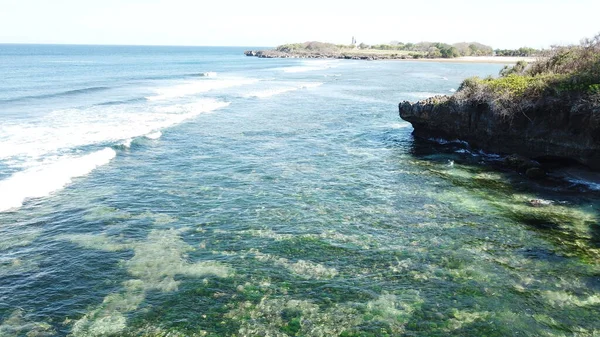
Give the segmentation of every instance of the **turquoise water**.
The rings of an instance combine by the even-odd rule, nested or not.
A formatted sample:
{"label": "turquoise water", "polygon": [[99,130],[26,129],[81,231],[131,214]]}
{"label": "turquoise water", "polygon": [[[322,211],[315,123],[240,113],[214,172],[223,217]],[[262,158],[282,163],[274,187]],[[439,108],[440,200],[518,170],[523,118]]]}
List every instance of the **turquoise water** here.
{"label": "turquoise water", "polygon": [[[600,261],[599,192],[582,185],[555,180],[533,183],[514,173],[496,169],[496,156],[469,150],[461,143],[431,142],[413,139],[411,126],[398,118],[397,102],[451,93],[466,76],[496,74],[502,65],[405,62],[371,62],[246,58],[240,48],[125,47],[0,45],[0,238],[0,336],[573,336],[600,335]],[[531,198],[553,201],[545,207],[530,206]]]}

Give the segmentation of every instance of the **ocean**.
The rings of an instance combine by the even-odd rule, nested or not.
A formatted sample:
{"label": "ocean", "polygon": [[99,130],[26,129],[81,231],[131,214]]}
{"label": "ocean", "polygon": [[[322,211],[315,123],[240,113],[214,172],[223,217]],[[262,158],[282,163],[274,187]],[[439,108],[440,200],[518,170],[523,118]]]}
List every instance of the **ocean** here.
{"label": "ocean", "polygon": [[[246,48],[34,45],[0,45],[0,336],[555,336],[600,334],[600,193],[597,186],[559,179],[532,182],[515,172],[498,169],[499,156],[472,149],[460,141],[414,139],[411,125],[398,118],[398,102],[454,93],[465,77],[496,75],[503,65],[406,61],[262,59],[242,55]],[[544,207],[533,207],[532,199],[546,200]]]}

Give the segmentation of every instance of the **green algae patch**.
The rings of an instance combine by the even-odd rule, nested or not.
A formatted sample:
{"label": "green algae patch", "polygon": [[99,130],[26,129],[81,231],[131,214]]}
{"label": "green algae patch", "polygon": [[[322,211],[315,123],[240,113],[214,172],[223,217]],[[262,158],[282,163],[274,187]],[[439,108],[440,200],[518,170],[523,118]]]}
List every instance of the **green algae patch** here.
{"label": "green algae patch", "polygon": [[227,314],[226,317],[240,323],[239,336],[276,336],[280,337],[295,336],[336,336],[360,323],[360,317],[357,311],[351,308],[340,306],[326,309],[322,309],[317,305],[309,301],[301,300],[274,298],[263,298],[259,303],[255,304],[248,302],[241,303]]}
{"label": "green algae patch", "polygon": [[136,289],[135,291],[129,290],[122,294],[112,294],[104,298],[103,302],[97,307],[87,313],[73,324],[72,333],[75,336],[106,336],[115,335],[126,329],[127,318],[125,317],[126,313],[130,312],[137,309],[144,299],[144,294],[142,289]]}
{"label": "green algae patch", "polygon": [[38,322],[30,320],[23,309],[15,309],[0,325],[0,336],[7,336],[5,337],[14,336],[39,337],[48,337],[57,335],[55,330],[48,322]]}
{"label": "green algae patch", "polygon": [[600,305],[600,294],[595,294],[588,296],[577,296],[564,291],[545,291],[542,295],[550,304],[556,307],[573,307],[571,306],[582,307],[595,306]]}
{"label": "green algae patch", "polygon": [[112,238],[101,235],[75,235],[61,237],[91,249],[96,249],[109,251],[126,250],[133,250],[134,254],[132,258],[122,262],[122,265],[133,278],[123,282],[123,292],[108,295],[101,304],[93,308],[73,324],[72,335],[77,336],[103,336],[119,334],[124,331],[127,326],[127,314],[136,310],[145,299],[148,291],[173,292],[178,290],[181,281],[175,279],[176,275],[195,277],[211,276],[218,277],[229,277],[232,273],[232,269],[221,263],[210,261],[204,261],[196,263],[190,263],[186,261],[186,253],[194,249],[180,238],[181,230],[152,230],[145,241],[128,240],[123,242],[119,242]]}
{"label": "green algae patch", "polygon": [[91,209],[84,215],[83,219],[90,222],[99,221],[119,220],[123,220],[132,218],[132,215],[128,212],[120,210],[114,207],[104,206],[98,206]]}
{"label": "green algae patch", "polygon": [[5,277],[18,274],[35,272],[35,271],[39,270],[39,263],[42,257],[38,256],[33,257],[29,257],[25,259],[18,257],[9,257],[11,258],[3,257],[0,258],[0,277]]}
{"label": "green algae patch", "polygon": [[31,244],[40,234],[40,230],[29,230],[29,231],[14,233],[3,233],[0,236],[0,251],[4,250],[8,250],[14,248],[27,246]]}
{"label": "green algae patch", "polygon": [[168,214],[162,213],[155,213],[147,211],[139,215],[135,216],[135,218],[140,219],[150,219],[152,220],[154,225],[159,226],[163,226],[171,224],[177,221],[177,218],[174,217]]}
{"label": "green algae patch", "polygon": [[339,303],[324,308],[311,301],[285,298],[277,298],[263,297],[259,303],[244,302],[239,304],[225,316],[240,324],[239,335],[244,336],[312,336],[316,337],[335,336],[364,336],[364,331],[383,332],[390,336],[400,334],[406,331],[404,327],[411,318],[414,312],[418,310],[423,302],[417,292],[408,291],[400,295],[384,293],[376,299],[365,303]]}
{"label": "green algae patch", "polygon": [[451,314],[451,318],[449,319],[448,324],[447,330],[450,331],[458,330],[464,327],[472,324],[477,321],[481,322],[487,320],[492,315],[488,312],[471,312],[464,310],[453,309]]}
{"label": "green algae patch", "polygon": [[551,240],[558,241],[563,245],[569,247],[569,254],[574,253],[584,258],[596,261],[600,256],[600,249],[590,244],[594,237],[594,229],[598,224],[597,214],[592,210],[579,207],[566,205],[558,203],[550,203],[541,207],[536,207],[531,204],[531,200],[535,199],[534,196],[515,194],[507,201],[495,201],[494,205],[503,211],[504,214],[518,222],[526,225],[537,231],[547,232]]}
{"label": "green algae patch", "polygon": [[278,266],[286,268],[291,272],[303,278],[310,279],[326,279],[335,277],[338,273],[336,269],[326,267],[321,264],[308,261],[305,260],[291,261],[285,258],[274,256],[270,254],[264,254],[256,250],[251,250],[251,252],[258,261],[272,263]]}

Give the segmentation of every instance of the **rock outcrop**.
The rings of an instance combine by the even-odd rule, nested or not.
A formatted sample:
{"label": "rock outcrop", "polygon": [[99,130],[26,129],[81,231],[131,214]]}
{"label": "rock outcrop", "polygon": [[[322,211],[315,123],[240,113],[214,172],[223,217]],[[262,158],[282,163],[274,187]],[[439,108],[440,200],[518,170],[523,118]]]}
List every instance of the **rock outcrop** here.
{"label": "rock outcrop", "polygon": [[399,104],[400,117],[414,125],[414,136],[427,138],[438,137],[449,139],[458,139],[468,142],[471,146],[495,153],[516,154],[542,161],[549,160],[580,163],[596,170],[600,170],[600,108],[593,104],[573,104],[582,101],[575,99],[571,100],[548,97],[515,103],[509,112],[497,102],[490,100],[461,99],[455,96],[438,96],[415,103],[403,102]]}
{"label": "rock outcrop", "polygon": [[248,50],[243,53],[247,56],[250,56],[262,58],[303,58],[326,59],[342,59],[365,60],[375,60],[398,59],[412,59],[412,57],[405,54],[398,53],[396,54],[392,53],[386,54],[364,53],[354,52],[341,52],[337,53],[331,52],[307,52],[303,51],[295,52],[283,52],[275,50]]}

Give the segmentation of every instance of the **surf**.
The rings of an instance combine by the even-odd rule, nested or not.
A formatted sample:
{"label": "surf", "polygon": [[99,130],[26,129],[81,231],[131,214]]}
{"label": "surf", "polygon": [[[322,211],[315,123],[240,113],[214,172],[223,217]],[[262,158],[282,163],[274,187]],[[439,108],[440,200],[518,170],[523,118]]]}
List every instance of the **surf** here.
{"label": "surf", "polygon": [[26,200],[31,199],[44,197],[62,189],[66,186],[72,183],[74,178],[82,177],[87,175],[99,167],[108,164],[116,155],[116,151],[111,148],[106,148],[86,155],[75,157],[68,156],[62,157],[50,163],[37,165],[26,170],[14,174],[8,178],[0,182],[0,212],[3,212],[21,207]]}
{"label": "surf", "polygon": [[154,101],[171,100],[184,97],[221,89],[252,84],[253,84],[259,81],[256,79],[243,78],[233,79],[235,78],[227,79],[215,79],[208,75],[207,79],[186,82],[172,86],[154,89],[155,95],[145,97],[150,101]]}

